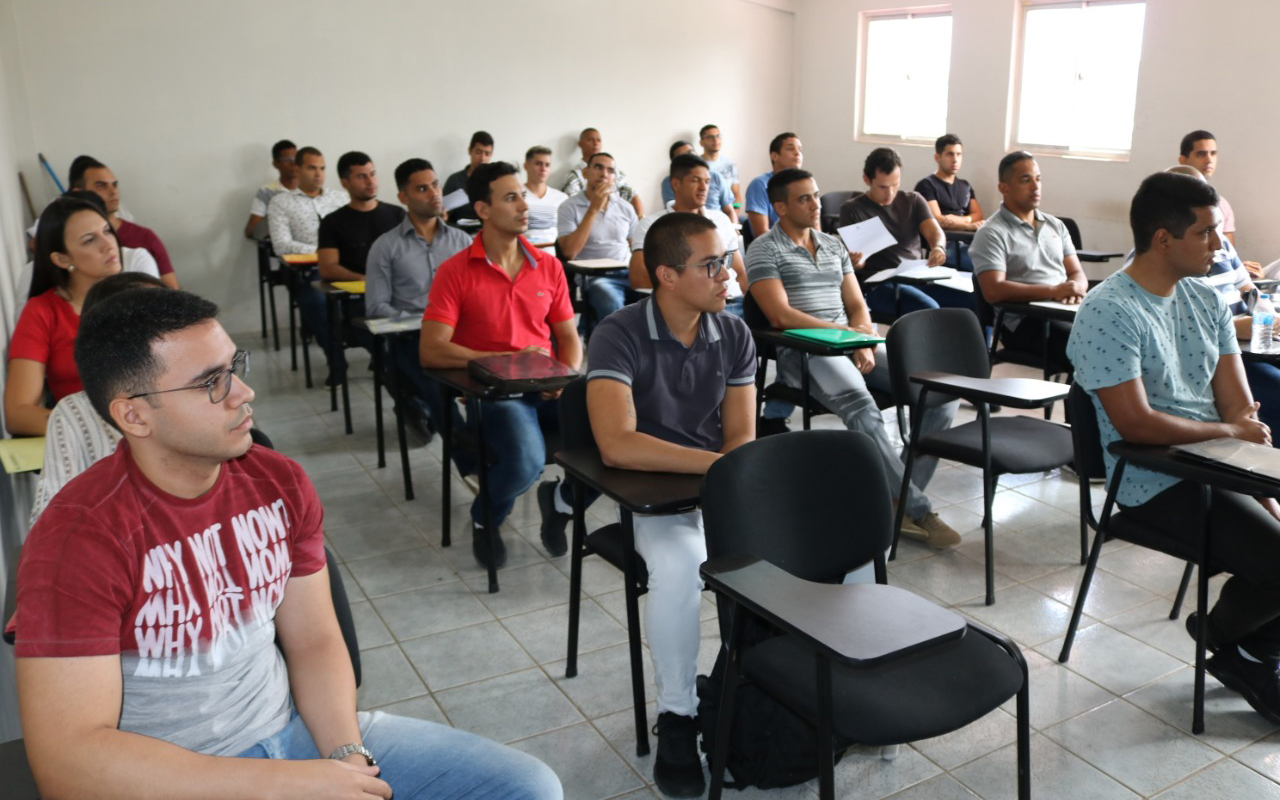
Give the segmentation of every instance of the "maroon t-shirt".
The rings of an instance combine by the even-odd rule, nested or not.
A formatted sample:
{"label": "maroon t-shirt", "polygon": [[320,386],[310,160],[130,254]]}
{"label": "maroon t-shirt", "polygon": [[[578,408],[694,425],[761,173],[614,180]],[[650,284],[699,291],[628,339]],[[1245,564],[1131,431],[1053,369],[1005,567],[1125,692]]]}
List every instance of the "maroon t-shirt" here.
{"label": "maroon t-shirt", "polygon": [[158,271],[160,275],[170,274],[174,272],[167,250],[157,235],[150,229],[122,219],[116,231],[118,242],[122,247],[143,248],[149,251],[157,263]]}

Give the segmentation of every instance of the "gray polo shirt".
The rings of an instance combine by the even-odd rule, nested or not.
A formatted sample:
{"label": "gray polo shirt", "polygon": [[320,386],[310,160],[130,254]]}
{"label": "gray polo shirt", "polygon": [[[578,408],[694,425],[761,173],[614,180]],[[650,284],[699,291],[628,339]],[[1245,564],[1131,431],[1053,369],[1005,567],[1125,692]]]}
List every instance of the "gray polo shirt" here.
{"label": "gray polo shirt", "polygon": [[854,271],[847,250],[841,239],[810,228],[816,247],[816,255],[811,256],[806,248],[793,243],[779,224],[749,245],[746,260],[748,286],[764,279],[781,279],[791,307],[822,320],[839,324],[847,324],[848,320],[841,292],[844,276]]}
{"label": "gray polo shirt", "polygon": [[[583,259],[607,258],[627,263],[631,257],[627,239],[638,219],[632,206],[615,193],[602,211],[597,213],[597,218],[582,249],[574,258]],[[557,225],[559,237],[570,235],[580,226],[591,204],[584,191],[583,192],[572,196],[561,204],[557,213]]]}
{"label": "gray polo shirt", "polygon": [[975,275],[992,270],[1006,272],[1007,279],[1023,283],[1042,285],[1056,285],[1068,280],[1064,262],[1066,257],[1076,253],[1065,225],[1055,217],[1035,209],[1035,227],[1020,220],[1002,204],[999,209],[976,233],[969,249]]}
{"label": "gray polo shirt", "polygon": [[589,340],[587,380],[614,379],[631,387],[637,414],[637,431],[675,444],[717,452],[725,444],[720,411],[728,386],[743,386],[755,383],[756,353],[751,334],[741,319],[727,313],[702,314],[698,336],[689,348],[671,334],[652,295],[613,313],[598,324]]}
{"label": "gray polo shirt", "polygon": [[439,220],[433,241],[429,243],[418,234],[407,214],[400,224],[380,236],[370,248],[366,263],[366,286],[365,303],[367,317],[384,318],[405,315],[423,315],[430,287],[440,263],[472,244],[472,235]]}

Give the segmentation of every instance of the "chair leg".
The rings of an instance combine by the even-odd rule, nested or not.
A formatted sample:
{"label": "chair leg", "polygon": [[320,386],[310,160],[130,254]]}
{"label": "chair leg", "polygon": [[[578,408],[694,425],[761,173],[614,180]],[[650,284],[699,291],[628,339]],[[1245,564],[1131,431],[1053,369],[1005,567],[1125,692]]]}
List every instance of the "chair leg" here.
{"label": "chair leg", "polygon": [[747,612],[729,600],[726,611],[732,614],[729,640],[721,645],[726,651],[725,668],[721,690],[716,725],[715,745],[710,766],[711,779],[708,800],[720,800],[724,784],[724,774],[727,764],[730,734],[732,727],[737,696],[737,689],[740,682],[735,644],[741,638],[744,628],[743,615]]}
{"label": "chair leg", "polygon": [[271,285],[268,291],[268,295],[270,306],[271,323],[274,345],[274,351],[279,352],[281,348],[280,342],[278,318],[274,291],[275,285]]}
{"label": "chair leg", "polygon": [[904,518],[911,476],[914,465],[915,457],[914,447],[908,445],[907,452],[907,458],[904,468],[904,475],[895,512],[894,529],[894,534],[889,556],[889,560],[895,560],[896,556]]}
{"label": "chair leg", "polygon": [[585,536],[584,511],[581,485],[575,480],[573,486],[573,538],[571,548],[570,600],[569,605],[568,636],[565,677],[572,678],[577,675],[577,662],[579,631],[582,560],[584,556],[583,547]]}
{"label": "chair leg", "polygon": [[819,768],[819,797],[823,800],[835,800],[834,781],[834,769],[835,753],[832,722],[833,708],[830,662],[822,654],[815,654],[818,697],[818,728],[817,732]]}
{"label": "chair leg", "polygon": [[1175,598],[1174,603],[1169,616],[1169,620],[1177,620],[1179,616],[1195,567],[1194,563],[1188,562],[1185,567],[1178,591]]}
{"label": "chair leg", "polygon": [[1069,657],[1087,596],[1096,568],[1105,536],[1101,524],[1095,536],[1093,545],[1073,608],[1072,615],[1058,660],[1061,663],[1066,663]]}
{"label": "chair leg", "polygon": [[1200,555],[1201,568],[1198,572],[1197,591],[1197,606],[1201,621],[1197,627],[1193,718],[1192,732],[1196,735],[1203,733],[1204,725],[1205,670],[1208,626],[1207,622],[1208,602],[1208,579],[1211,561],[1211,541],[1212,489],[1206,485],[1202,487],[1204,501],[1203,528]]}
{"label": "chair leg", "polygon": [[268,280],[267,276],[262,274],[260,264],[259,285],[260,315],[262,330],[262,337],[264,340],[268,339],[266,300]]}
{"label": "chair leg", "polygon": [[627,621],[630,656],[631,677],[637,740],[636,752],[638,756],[648,755],[650,751],[643,677],[643,658],[641,646],[641,626],[638,607],[637,570],[635,555],[633,518],[631,512],[624,508],[621,512],[624,539],[623,556]]}
{"label": "chair leg", "polygon": [[1016,705],[1018,794],[1019,800],[1031,800],[1031,733],[1029,719],[1029,671],[1024,660],[1019,659],[1023,675],[1023,683],[1017,695]]}
{"label": "chair leg", "polygon": [[986,591],[985,604],[989,606],[995,603],[994,588],[994,529],[992,508],[998,475],[984,474],[984,550]]}

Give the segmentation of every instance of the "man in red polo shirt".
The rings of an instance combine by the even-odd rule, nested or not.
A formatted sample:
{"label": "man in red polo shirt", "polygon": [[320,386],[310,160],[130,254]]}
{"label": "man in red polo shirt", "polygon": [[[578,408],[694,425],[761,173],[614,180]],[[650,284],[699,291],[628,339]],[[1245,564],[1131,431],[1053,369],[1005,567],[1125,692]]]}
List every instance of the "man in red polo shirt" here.
{"label": "man in red polo shirt", "polygon": [[[502,161],[477,166],[467,180],[467,193],[484,228],[469,246],[441,264],[431,285],[420,338],[420,362],[427,368],[465,368],[470,360],[488,355],[534,350],[552,355],[571,368],[580,368],[583,354],[562,265],[556,258],[528,244],[521,235],[528,227],[528,206],[516,167]],[[516,400],[482,401],[486,448],[496,461],[487,471],[492,524],[499,527],[513,508],[515,499],[529,489],[542,473],[545,460],[543,430],[559,428],[555,396],[530,394]],[[567,497],[555,490],[553,509],[544,508],[543,543],[552,557],[565,554],[564,524]],[[482,529],[483,512],[478,499],[472,504],[473,552],[480,565],[487,567],[491,559],[500,568],[505,560],[505,544],[496,536],[496,552],[489,553],[489,538]]]}

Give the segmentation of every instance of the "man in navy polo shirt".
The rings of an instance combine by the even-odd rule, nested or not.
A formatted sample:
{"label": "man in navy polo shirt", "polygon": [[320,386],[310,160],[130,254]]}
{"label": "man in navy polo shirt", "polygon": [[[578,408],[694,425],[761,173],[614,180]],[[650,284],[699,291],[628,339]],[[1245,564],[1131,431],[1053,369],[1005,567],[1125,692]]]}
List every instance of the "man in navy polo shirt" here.
{"label": "man in navy polo shirt", "polygon": [[[741,320],[724,312],[731,268],[715,223],[697,214],[674,212],[655,220],[644,238],[644,259],[654,290],[652,296],[619,310],[600,323],[590,341],[587,399],[592,430],[606,465],[627,469],[702,474],[722,455],[754,438],[755,348],[749,331]],[[635,545],[647,565],[649,590],[644,619],[658,694],[658,746],[653,775],[659,790],[671,797],[701,796],[705,783],[696,746],[696,663],[700,640],[699,609],[702,584],[698,570],[707,557],[700,510],[683,514],[634,517]]]}

